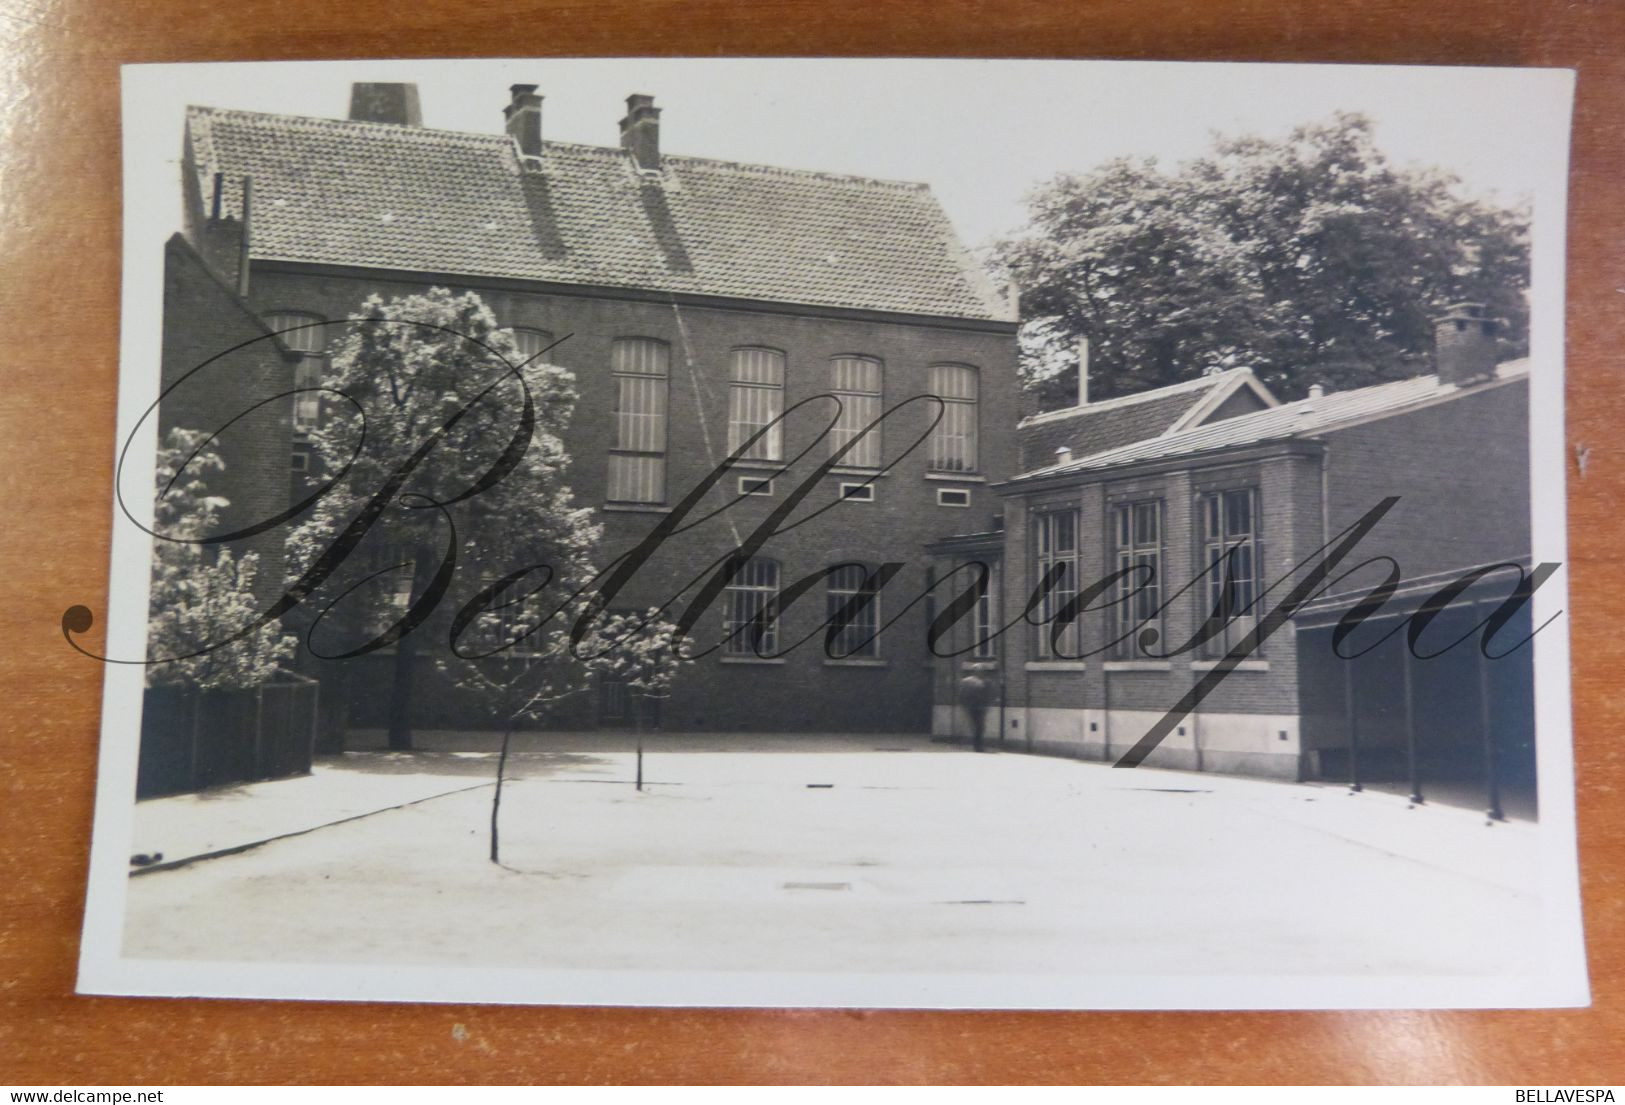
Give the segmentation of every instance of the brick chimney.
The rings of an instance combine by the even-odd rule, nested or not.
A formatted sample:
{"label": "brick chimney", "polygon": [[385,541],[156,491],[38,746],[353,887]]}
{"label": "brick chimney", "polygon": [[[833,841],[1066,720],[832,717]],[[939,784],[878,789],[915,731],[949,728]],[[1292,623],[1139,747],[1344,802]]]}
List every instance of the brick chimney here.
{"label": "brick chimney", "polygon": [[249,286],[250,219],[253,203],[251,177],[245,176],[234,182],[238,188],[238,215],[223,215],[228,183],[223,173],[217,171],[213,176],[207,216],[197,224],[197,239],[192,243],[209,268],[226,283],[235,287],[239,296],[247,297]]}
{"label": "brick chimney", "polygon": [[1496,322],[1486,316],[1484,303],[1462,302],[1448,306],[1443,314],[1435,319],[1435,349],[1436,371],[1440,382],[1461,386],[1489,378],[1494,375],[1497,359]]}
{"label": "brick chimney", "polygon": [[639,169],[649,171],[661,169],[661,160],[659,146],[659,117],[661,110],[653,106],[653,97],[645,94],[633,94],[627,98],[627,114],[620,122],[621,133],[620,142],[622,147],[630,152]]}
{"label": "brick chimney", "polygon": [[504,109],[507,133],[515,140],[523,157],[540,159],[542,155],[542,96],[536,94],[536,84],[515,84],[510,87],[511,101]]}
{"label": "brick chimney", "polygon": [[353,121],[364,121],[421,127],[422,123],[418,87],[412,83],[389,83],[357,82],[353,84],[348,118]]}

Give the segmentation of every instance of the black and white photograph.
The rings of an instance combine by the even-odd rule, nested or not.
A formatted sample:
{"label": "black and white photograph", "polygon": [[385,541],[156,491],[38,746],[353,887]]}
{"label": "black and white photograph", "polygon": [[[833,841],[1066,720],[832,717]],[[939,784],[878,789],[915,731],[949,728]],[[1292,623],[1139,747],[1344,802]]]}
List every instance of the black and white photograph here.
{"label": "black and white photograph", "polygon": [[167,64],[124,67],[124,294],[112,580],[108,609],[67,608],[63,643],[106,671],[95,832],[78,987],[86,993],[615,1005],[1119,1009],[1544,1007],[1586,1005],[1570,728],[1562,419],[1565,195],[1572,74],[1561,70],[1181,63],[693,58]]}

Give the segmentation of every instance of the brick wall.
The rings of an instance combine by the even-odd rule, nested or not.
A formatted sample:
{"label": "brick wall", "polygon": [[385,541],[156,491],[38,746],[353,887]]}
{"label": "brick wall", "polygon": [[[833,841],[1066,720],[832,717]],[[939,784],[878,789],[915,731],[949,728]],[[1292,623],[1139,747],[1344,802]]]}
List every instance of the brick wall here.
{"label": "brick wall", "polygon": [[[877,480],[874,503],[837,502],[840,475],[821,477],[791,519],[826,511],[767,543],[761,553],[780,559],[785,586],[844,559],[905,564],[881,596],[881,618],[888,622],[926,587],[925,544],[946,535],[987,530],[1001,507],[989,484],[1013,474],[1018,395],[1013,333],[908,322],[796,316],[766,309],[734,310],[598,297],[535,293],[509,287],[474,286],[478,292],[504,324],[571,335],[550,357],[575,371],[581,396],[567,445],[575,460],[570,477],[580,503],[603,506],[614,399],[609,350],[615,337],[653,337],[671,345],[668,432],[668,502],[674,502],[727,455],[728,352],[741,345],[772,347],[786,352],[785,407],[828,390],[828,359],[839,354],[863,354],[883,361],[886,406],[927,391],[928,366],[944,361],[980,368],[980,479],[928,479],[923,444]],[[880,664],[827,663],[820,634],[776,664],[730,662],[715,653],[692,668],[663,712],[667,728],[922,729],[928,724],[930,668],[924,640],[926,617],[923,602],[882,635]],[[775,480],[774,497],[747,497],[667,546],[614,602],[616,607],[640,607],[674,597],[749,534],[828,454],[815,440],[831,415],[809,413],[787,427],[784,456],[792,458],[811,445],[810,455]],[[273,271],[256,267],[250,299],[259,311],[303,311],[334,320],[354,315],[372,292],[390,297],[420,292],[422,285],[352,276]],[[604,562],[636,544],[660,519],[661,511],[604,510]],[[886,425],[882,449],[888,463],[926,432],[933,412],[919,403]],[[819,585],[784,614],[780,640],[794,641],[814,632],[826,618],[824,589]],[[720,637],[723,615],[720,599],[696,630],[702,647]],[[937,492],[944,488],[968,491],[970,507],[939,506]],[[690,517],[691,522],[725,504],[719,491]],[[736,499],[734,479],[727,476],[721,490]]]}
{"label": "brick wall", "polygon": [[[1161,578],[1165,608],[1158,652],[1177,648],[1192,638],[1206,612],[1206,595],[1190,585],[1200,568],[1193,519],[1194,497],[1205,491],[1247,487],[1258,488],[1261,532],[1260,550],[1266,587],[1290,576],[1291,569],[1318,546],[1319,516],[1318,466],[1312,449],[1269,450],[1255,459],[1096,478],[1065,488],[1021,494],[1007,502],[1005,621],[1019,616],[1036,584],[1030,546],[1035,512],[1058,508],[1079,508],[1081,521],[1079,576],[1084,588],[1111,573],[1110,511],[1114,504],[1156,499],[1164,503]],[[1094,612],[1080,620],[1085,668],[1034,661],[1035,629],[1020,625],[1005,636],[1007,702],[1031,707],[1166,711],[1201,677],[1200,661],[1194,651],[1172,656],[1162,666],[1142,659],[1129,664],[1107,656],[1109,622],[1104,612]],[[1202,710],[1215,713],[1276,714],[1293,712],[1296,699],[1296,647],[1289,628],[1272,636],[1257,655],[1268,662],[1268,670],[1234,672],[1205,700]]]}
{"label": "brick wall", "polygon": [[[159,441],[174,427],[216,432],[261,401],[291,388],[297,356],[286,353],[230,289],[210,272],[193,248],[177,235],[166,246],[163,338],[161,372],[163,388],[176,387],[160,401]],[[292,400],[285,399],[253,410],[221,433],[218,443],[226,471],[209,482],[210,492],[230,500],[221,517],[222,533],[267,519],[289,507]],[[233,546],[235,552],[255,551],[261,558],[255,590],[263,602],[281,593],[285,557],[283,531],[274,529]]]}
{"label": "brick wall", "polygon": [[1527,556],[1531,550],[1527,380],[1517,380],[1427,407],[1327,434],[1327,490],[1331,531],[1338,532],[1389,494],[1401,499],[1361,546],[1365,554],[1395,557],[1406,579],[1468,568],[1478,564]]}

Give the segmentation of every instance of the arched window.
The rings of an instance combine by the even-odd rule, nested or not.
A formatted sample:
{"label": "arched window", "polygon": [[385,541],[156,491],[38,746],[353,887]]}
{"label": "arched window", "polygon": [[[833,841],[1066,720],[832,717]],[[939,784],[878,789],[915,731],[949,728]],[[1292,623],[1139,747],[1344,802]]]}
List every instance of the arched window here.
{"label": "arched window", "polygon": [[280,311],[269,313],[263,317],[267,328],[278,336],[285,346],[302,355],[295,371],[295,387],[301,391],[294,396],[293,425],[297,432],[308,432],[316,428],[320,420],[320,395],[315,389],[320,387],[326,364],[326,322],[322,317],[304,312]]}
{"label": "arched window", "polygon": [[737,570],[726,586],[724,596],[724,653],[736,656],[770,656],[777,650],[777,609],[780,586],[780,564],[771,558],[754,557],[737,564]]}
{"label": "arched window", "polygon": [[842,406],[829,437],[830,455],[834,456],[856,437],[860,440],[842,456],[840,463],[845,466],[871,468],[879,468],[882,463],[880,429],[861,432],[879,416],[882,407],[883,385],[883,365],[878,359],[864,356],[846,355],[832,358],[830,365],[830,390],[841,402]]}
{"label": "arched window", "polygon": [[969,473],[978,470],[978,370],[968,365],[940,364],[929,369],[929,392],[943,402],[941,417],[932,429],[928,449],[928,465],[931,471],[949,473]]}
{"label": "arched window", "polygon": [[553,344],[553,335],[546,331],[532,328],[514,327],[512,331],[522,362],[526,363],[541,359],[542,352]]}
{"label": "arched window", "polygon": [[830,627],[826,650],[831,659],[873,658],[879,655],[880,598],[875,576],[865,565],[852,563],[835,566],[827,578],[827,623]]}
{"label": "arched window", "polygon": [[608,498],[611,502],[634,503],[663,503],[665,494],[669,345],[650,338],[621,338],[612,343],[611,370],[615,385],[615,436],[609,459]]}
{"label": "arched window", "polygon": [[[783,408],[785,355],[776,349],[743,347],[732,350],[730,362],[728,445],[730,454],[736,452],[757,433],[781,416]],[[776,424],[741,455],[743,459],[776,461],[782,459],[782,425]]]}

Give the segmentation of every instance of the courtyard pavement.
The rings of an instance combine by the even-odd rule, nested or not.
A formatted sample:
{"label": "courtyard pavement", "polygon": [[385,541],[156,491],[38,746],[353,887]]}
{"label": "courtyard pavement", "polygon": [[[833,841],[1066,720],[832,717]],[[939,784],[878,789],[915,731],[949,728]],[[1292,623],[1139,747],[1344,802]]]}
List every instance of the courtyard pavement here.
{"label": "courtyard pavement", "polygon": [[488,735],[433,734],[416,753],[358,752],[323,759],[311,776],[138,803],[133,851],[164,858],[130,881],[124,951],[135,958],[667,970],[1115,972],[1148,968],[1169,973],[1521,973],[1539,943],[1535,824],[1496,824],[1466,810],[1408,804],[1390,795],[998,753],[983,755],[909,736],[652,735],[646,742],[645,791],[634,790],[630,734],[518,736],[502,803],[502,867],[487,862],[494,757]]}

